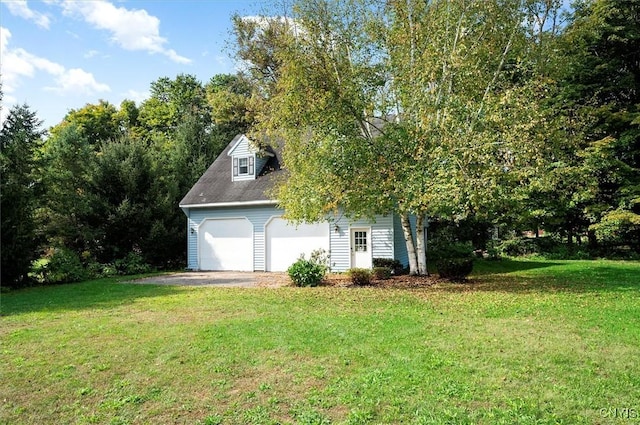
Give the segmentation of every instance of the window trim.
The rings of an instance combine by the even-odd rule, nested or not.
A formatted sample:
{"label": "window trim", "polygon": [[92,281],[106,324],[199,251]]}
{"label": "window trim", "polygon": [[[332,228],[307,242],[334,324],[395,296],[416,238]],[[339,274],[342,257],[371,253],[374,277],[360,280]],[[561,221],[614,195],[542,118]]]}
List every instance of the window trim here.
{"label": "window trim", "polygon": [[[233,159],[233,176],[236,177],[252,176],[255,172],[254,167],[255,169],[254,156],[250,155],[249,156],[235,157]],[[246,162],[246,165],[241,165],[241,162]],[[246,172],[241,171],[246,167]]]}

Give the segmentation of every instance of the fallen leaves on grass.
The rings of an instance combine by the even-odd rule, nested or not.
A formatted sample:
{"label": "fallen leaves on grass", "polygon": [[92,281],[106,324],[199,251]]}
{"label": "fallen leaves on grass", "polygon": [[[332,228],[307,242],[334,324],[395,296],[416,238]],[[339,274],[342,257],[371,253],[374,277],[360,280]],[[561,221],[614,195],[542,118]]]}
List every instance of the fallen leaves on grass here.
{"label": "fallen leaves on grass", "polygon": [[[439,282],[441,280],[435,276],[425,276],[397,275],[385,280],[373,280],[370,286],[384,288],[423,288],[431,286]],[[353,285],[348,275],[344,274],[329,274],[323,282],[323,285],[328,286],[351,287],[357,285]]]}

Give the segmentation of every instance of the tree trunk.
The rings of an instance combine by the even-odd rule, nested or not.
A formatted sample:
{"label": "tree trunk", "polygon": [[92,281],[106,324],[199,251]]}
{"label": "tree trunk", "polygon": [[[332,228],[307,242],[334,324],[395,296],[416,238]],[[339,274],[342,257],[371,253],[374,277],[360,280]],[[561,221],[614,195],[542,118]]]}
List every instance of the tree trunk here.
{"label": "tree trunk", "polygon": [[597,238],[594,230],[589,229],[587,234],[588,238],[588,245],[589,249],[596,249],[598,245],[598,243]]}
{"label": "tree trunk", "polygon": [[417,261],[416,251],[413,240],[413,236],[408,214],[400,214],[400,216],[403,233],[405,240],[408,255],[410,272],[411,275],[416,275],[419,273]]}
{"label": "tree trunk", "polygon": [[427,265],[426,258],[426,244],[424,226],[424,215],[421,214],[417,216],[416,223],[416,252],[417,260],[418,274],[423,275],[428,275]]}

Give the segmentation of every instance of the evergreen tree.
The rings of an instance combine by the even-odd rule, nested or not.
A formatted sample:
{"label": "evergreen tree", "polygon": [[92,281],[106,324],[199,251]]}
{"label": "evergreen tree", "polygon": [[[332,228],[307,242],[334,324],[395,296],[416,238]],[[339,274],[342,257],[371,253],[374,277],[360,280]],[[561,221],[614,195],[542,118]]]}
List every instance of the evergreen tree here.
{"label": "evergreen tree", "polygon": [[37,206],[40,184],[37,172],[36,150],[40,147],[45,132],[39,128],[42,123],[26,104],[14,107],[10,111],[0,131],[0,197],[1,231],[0,241],[1,257],[1,281],[3,285],[15,287],[26,285],[31,262],[37,255],[37,243],[34,215]]}

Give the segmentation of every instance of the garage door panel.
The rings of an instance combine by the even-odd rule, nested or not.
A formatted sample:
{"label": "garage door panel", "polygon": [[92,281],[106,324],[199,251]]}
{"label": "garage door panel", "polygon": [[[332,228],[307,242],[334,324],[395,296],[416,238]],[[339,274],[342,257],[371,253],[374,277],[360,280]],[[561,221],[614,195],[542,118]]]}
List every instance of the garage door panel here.
{"label": "garage door panel", "polygon": [[304,224],[294,225],[281,218],[274,218],[268,224],[266,228],[266,249],[267,271],[286,271],[288,267],[292,264],[303,254],[307,256],[313,251],[319,249],[329,250],[329,223]]}
{"label": "garage door panel", "polygon": [[226,270],[253,271],[253,226],[246,218],[237,218],[235,219],[216,219],[206,220],[201,226],[199,231],[200,239],[199,249],[200,253],[200,270]]}

